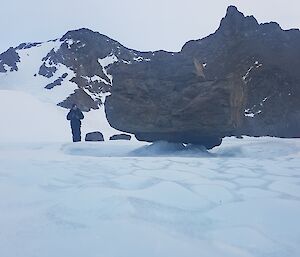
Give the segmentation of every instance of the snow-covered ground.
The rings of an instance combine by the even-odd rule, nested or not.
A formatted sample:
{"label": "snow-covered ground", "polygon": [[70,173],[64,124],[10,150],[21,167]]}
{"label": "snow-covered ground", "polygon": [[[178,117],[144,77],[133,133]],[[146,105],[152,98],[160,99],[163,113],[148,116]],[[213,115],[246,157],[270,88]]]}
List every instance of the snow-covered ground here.
{"label": "snow-covered ground", "polygon": [[[64,142],[72,140],[70,125],[70,122],[66,120],[66,116],[69,110],[57,106],[53,103],[43,101],[39,98],[31,94],[17,90],[0,90],[0,115],[1,119],[0,134],[0,142]],[[82,122],[82,134],[83,140],[86,133],[96,131],[100,131],[103,133],[105,140],[108,140],[111,135],[121,133],[110,126],[105,116],[104,107],[97,110],[92,110],[84,114],[85,118]]]}
{"label": "snow-covered ground", "polygon": [[260,257],[300,257],[300,139],[249,138],[239,139],[227,138],[222,145],[208,152],[190,147],[183,149],[174,145],[161,142],[151,146],[140,142],[62,143],[0,143],[0,256],[7,257],[180,257],[255,256]]}

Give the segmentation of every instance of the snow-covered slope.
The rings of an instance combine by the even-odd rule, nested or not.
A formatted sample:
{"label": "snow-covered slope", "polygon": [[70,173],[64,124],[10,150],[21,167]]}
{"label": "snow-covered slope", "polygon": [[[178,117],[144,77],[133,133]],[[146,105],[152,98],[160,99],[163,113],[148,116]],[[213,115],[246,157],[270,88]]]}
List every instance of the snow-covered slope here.
{"label": "snow-covered slope", "polygon": [[[20,58],[19,62],[16,62],[17,70],[12,71],[8,65],[5,73],[0,73],[0,90],[6,89],[7,90],[16,90],[28,93],[45,102],[57,104],[65,99],[69,95],[73,93],[76,88],[78,88],[76,84],[70,81],[75,76],[74,71],[62,64],[57,64],[57,70],[50,79],[38,73],[42,64],[42,59],[52,50],[57,51],[63,43],[56,39],[55,41],[46,42],[26,48],[16,49],[16,52]],[[53,82],[63,75],[65,73],[69,75],[62,81],[62,85],[49,90],[44,87]]]}
{"label": "snow-covered slope", "polygon": [[[99,33],[86,29],[80,29],[67,32],[62,38],[40,43],[24,43],[14,48],[12,47],[0,55],[0,90],[14,90],[11,92],[17,92],[14,98],[13,93],[1,92],[0,98],[2,110],[2,121],[5,127],[5,131],[0,129],[0,137],[9,139],[14,138],[31,140],[35,137],[44,139],[46,135],[37,135],[37,131],[27,130],[31,126],[24,126],[19,137],[5,133],[9,128],[12,118],[15,114],[14,108],[33,97],[35,102],[28,111],[36,115],[30,118],[32,126],[41,120],[46,123],[42,125],[49,128],[55,124],[58,131],[66,126],[55,118],[56,113],[63,113],[75,103],[86,113],[86,118],[83,123],[83,132],[101,131],[107,140],[110,136],[120,132],[110,127],[107,121],[104,108],[106,97],[110,95],[113,84],[113,77],[111,73],[111,66],[123,63],[129,65],[136,63],[149,62],[153,53],[142,53],[126,48],[119,43]],[[56,133],[54,128],[52,135],[57,134],[53,139],[63,139],[66,132]],[[53,118],[41,119],[40,113]],[[43,104],[52,104],[54,108],[48,108]],[[21,126],[16,118],[14,125]],[[24,92],[24,100],[22,96],[20,92]],[[42,129],[41,133],[48,130]],[[8,99],[1,100],[8,96]]]}
{"label": "snow-covered slope", "polygon": [[[298,139],[251,138],[239,139],[229,138],[220,146],[209,152],[201,150],[182,149],[162,142],[150,147],[140,142],[116,142],[65,144],[0,144],[0,252],[2,257],[51,257],[55,256],[90,257],[208,257],[216,256],[229,257],[300,257],[300,232],[299,227],[300,205],[300,143]],[[153,157],[153,147],[157,151]]]}
{"label": "snow-covered slope", "polygon": [[[53,141],[70,139],[70,130],[65,118],[67,110],[61,107],[69,107],[75,102],[85,113],[82,130],[83,134],[94,131],[102,131],[106,140],[111,136],[120,132],[110,127],[107,121],[103,105],[111,87],[113,78],[106,69],[119,59],[112,52],[115,45],[111,45],[111,51],[104,56],[94,56],[97,63],[96,67],[90,67],[95,72],[89,71],[87,63],[84,68],[78,59],[84,54],[77,51],[88,51],[88,39],[86,43],[71,39],[74,35],[81,36],[80,32],[76,31],[63,39],[59,39],[42,43],[22,44],[15,48],[11,48],[6,52],[0,55],[0,98],[2,125],[0,129],[0,139],[8,141],[36,141],[40,140]],[[89,34],[93,32],[82,30]]]}
{"label": "snow-covered slope", "polygon": [[[36,95],[16,90],[0,90],[0,115],[1,119],[0,136],[0,142],[57,142],[71,141],[71,132],[69,123],[66,119],[66,117],[68,110],[60,107],[50,102],[44,101]],[[105,140],[108,140],[110,136],[118,133],[118,131],[110,127],[108,123],[103,109],[92,110],[84,114],[85,118],[82,123],[82,134],[84,135],[89,132],[94,131],[100,131],[103,133]]]}

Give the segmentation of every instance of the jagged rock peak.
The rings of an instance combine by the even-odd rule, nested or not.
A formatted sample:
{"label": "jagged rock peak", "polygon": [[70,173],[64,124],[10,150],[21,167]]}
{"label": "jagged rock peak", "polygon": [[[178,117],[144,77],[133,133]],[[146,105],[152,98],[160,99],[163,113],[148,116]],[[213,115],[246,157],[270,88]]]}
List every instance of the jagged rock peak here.
{"label": "jagged rock peak", "polygon": [[236,6],[231,5],[227,7],[226,14],[227,18],[229,16],[239,16],[244,18],[245,17],[242,12],[239,11]]}
{"label": "jagged rock peak", "polygon": [[103,58],[110,54],[112,51],[115,52],[121,52],[117,49],[124,49],[125,47],[117,41],[108,37],[108,36],[102,34],[98,32],[96,32],[86,28],[80,28],[82,29],[72,30],[67,32],[60,40],[61,42],[65,42],[68,49],[72,48],[75,52],[80,49],[83,50],[84,48],[82,47],[86,46],[85,49],[97,49],[102,53],[99,57]]}
{"label": "jagged rock peak", "polygon": [[243,16],[245,15],[236,8],[238,7],[233,6],[229,6],[227,9],[225,17],[222,19],[219,27],[218,31],[222,31],[225,34],[230,35],[235,34],[243,30],[249,30],[256,29],[259,24],[258,23],[256,19],[252,16]]}
{"label": "jagged rock peak", "polygon": [[102,40],[103,38],[104,40],[116,42],[117,41],[113,40],[105,35],[102,34],[86,28],[79,28],[81,29],[71,30],[69,31],[59,40],[63,41],[67,39],[74,39],[79,38],[92,40],[98,39]]}

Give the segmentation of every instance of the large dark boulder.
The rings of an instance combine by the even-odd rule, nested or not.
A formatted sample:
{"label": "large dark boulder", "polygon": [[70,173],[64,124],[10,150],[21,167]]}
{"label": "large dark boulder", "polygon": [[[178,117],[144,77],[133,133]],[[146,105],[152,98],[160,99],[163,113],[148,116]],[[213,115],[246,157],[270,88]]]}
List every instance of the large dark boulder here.
{"label": "large dark boulder", "polygon": [[150,61],[131,64],[117,63],[111,68],[114,78],[114,84],[111,91],[112,95],[106,99],[106,113],[110,124],[115,128],[122,131],[135,134],[138,139],[148,141],[165,140],[171,142],[180,142],[198,144],[202,144],[209,148],[217,145],[223,136],[238,135],[293,137],[300,137],[300,74],[298,70],[300,66],[300,30],[283,31],[277,23],[259,24],[253,16],[245,16],[234,7],[230,6],[217,31],[213,34],[200,40],[194,40],[186,43],[180,53],[154,52]]}
{"label": "large dark boulder", "polygon": [[[120,65],[114,78],[114,87],[112,91],[112,97],[108,97],[106,103],[106,111],[109,122],[114,127],[129,133],[134,133],[139,140],[150,141],[154,141],[163,140],[171,142],[176,142],[202,144],[209,148],[220,144],[220,138],[231,133],[239,126],[243,119],[243,81],[230,76],[224,79],[206,80],[202,77],[197,75],[197,71],[193,62],[184,61],[187,63],[181,75],[176,72],[178,68],[176,64],[170,64],[165,71],[164,66],[159,67],[151,62],[146,65],[137,67]],[[160,74],[147,72],[152,69],[160,69]],[[140,72],[144,72],[141,79],[134,77]],[[124,76],[124,72],[129,72],[125,75]]]}

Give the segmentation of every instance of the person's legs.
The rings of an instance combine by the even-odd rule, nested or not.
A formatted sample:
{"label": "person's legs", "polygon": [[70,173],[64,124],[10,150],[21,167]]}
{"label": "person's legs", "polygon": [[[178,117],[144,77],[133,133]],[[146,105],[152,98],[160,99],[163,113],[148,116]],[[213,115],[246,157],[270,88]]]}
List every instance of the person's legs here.
{"label": "person's legs", "polygon": [[73,142],[76,142],[76,131],[73,125],[72,127],[71,125],[72,135]]}
{"label": "person's legs", "polygon": [[73,142],[77,142],[81,141],[81,136],[80,125],[75,125],[71,126],[72,130]]}
{"label": "person's legs", "polygon": [[77,136],[78,141],[81,141],[81,127],[79,124],[77,132],[78,133]]}

